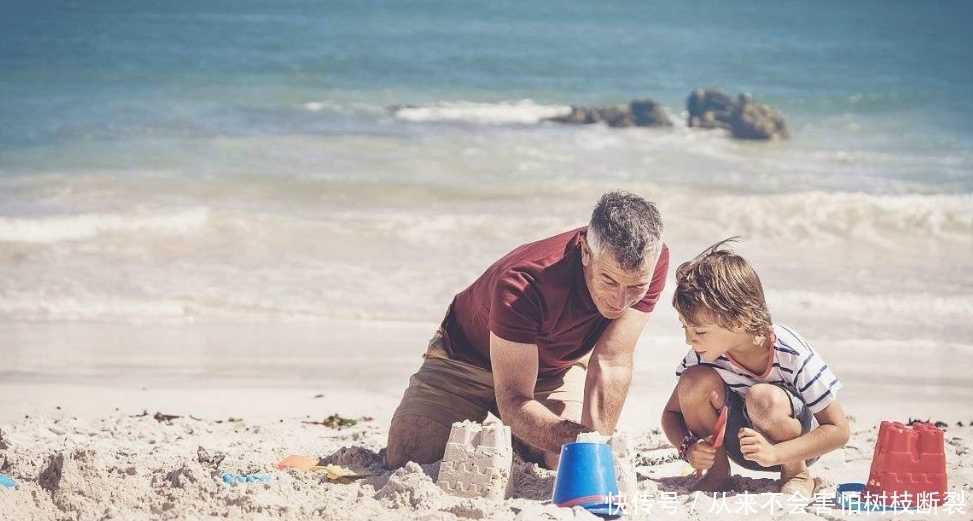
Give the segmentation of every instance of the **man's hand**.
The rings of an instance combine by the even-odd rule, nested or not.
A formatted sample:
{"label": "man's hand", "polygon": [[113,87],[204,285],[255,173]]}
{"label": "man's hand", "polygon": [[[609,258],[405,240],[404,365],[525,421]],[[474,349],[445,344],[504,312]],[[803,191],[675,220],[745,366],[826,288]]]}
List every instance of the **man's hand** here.
{"label": "man's hand", "polygon": [[512,433],[532,446],[553,454],[559,454],[562,444],[576,440],[578,434],[592,430],[571,419],[558,416],[534,397],[534,389],[537,382],[539,367],[538,350],[537,345],[511,342],[503,339],[491,333],[491,361],[498,407],[502,421],[511,428]]}
{"label": "man's hand", "polygon": [[775,445],[771,443],[760,433],[750,428],[742,428],[739,433],[740,446],[742,455],[746,460],[753,461],[765,467],[771,467],[780,463]]}

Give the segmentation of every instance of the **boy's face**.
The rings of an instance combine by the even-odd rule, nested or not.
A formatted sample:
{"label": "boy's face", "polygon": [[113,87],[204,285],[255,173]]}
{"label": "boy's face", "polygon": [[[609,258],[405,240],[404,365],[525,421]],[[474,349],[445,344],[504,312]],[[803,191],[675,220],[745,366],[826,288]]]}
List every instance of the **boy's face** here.
{"label": "boy's face", "polygon": [[730,329],[720,327],[708,313],[698,313],[695,321],[688,321],[682,316],[678,317],[685,332],[685,340],[688,345],[707,362],[713,362],[723,354],[743,348],[752,343],[752,336],[741,327]]}

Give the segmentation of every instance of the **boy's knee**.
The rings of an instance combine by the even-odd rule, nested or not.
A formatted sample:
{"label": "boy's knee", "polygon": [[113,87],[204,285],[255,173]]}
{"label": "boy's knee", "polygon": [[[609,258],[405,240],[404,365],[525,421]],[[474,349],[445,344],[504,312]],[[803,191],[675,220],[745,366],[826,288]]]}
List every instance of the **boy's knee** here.
{"label": "boy's knee", "polygon": [[716,391],[722,397],[725,388],[725,384],[717,371],[710,367],[697,365],[687,369],[681,374],[677,384],[677,392],[681,403],[695,403],[709,400],[713,391]]}
{"label": "boy's knee", "polygon": [[765,415],[776,412],[781,412],[787,416],[791,416],[791,406],[789,398],[784,391],[775,385],[765,384],[756,384],[749,389],[746,396],[746,402],[748,413],[761,413]]}
{"label": "boy's knee", "polygon": [[747,414],[756,428],[764,431],[774,429],[793,417],[790,400],[785,391],[775,385],[767,384],[758,384],[751,387],[746,396],[746,406]]}

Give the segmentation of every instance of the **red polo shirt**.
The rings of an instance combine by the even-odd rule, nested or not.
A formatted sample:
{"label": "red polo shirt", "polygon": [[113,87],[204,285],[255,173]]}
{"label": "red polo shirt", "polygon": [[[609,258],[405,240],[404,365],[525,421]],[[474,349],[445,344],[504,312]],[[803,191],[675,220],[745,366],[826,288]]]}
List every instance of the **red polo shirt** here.
{"label": "red polo shirt", "polygon": [[[582,227],[556,236],[520,246],[498,260],[467,288],[456,295],[442,324],[444,332],[444,346],[451,356],[490,369],[489,332],[512,342],[537,344],[539,354],[539,374],[545,376],[559,373],[589,353],[610,322],[599,313],[585,284],[581,255],[581,238],[588,228]],[[644,298],[631,307],[640,311],[651,313],[663,289],[669,262],[668,248],[664,244],[649,287]]]}

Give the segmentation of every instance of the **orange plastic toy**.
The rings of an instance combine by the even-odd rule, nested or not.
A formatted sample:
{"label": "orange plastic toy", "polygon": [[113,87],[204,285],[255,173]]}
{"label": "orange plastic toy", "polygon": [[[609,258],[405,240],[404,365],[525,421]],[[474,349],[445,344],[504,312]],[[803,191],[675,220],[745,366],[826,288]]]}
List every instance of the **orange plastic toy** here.
{"label": "orange plastic toy", "polygon": [[[704,439],[713,445],[713,447],[718,449],[722,446],[725,434],[728,417],[728,406],[724,405],[721,409],[715,426],[715,433]],[[702,477],[704,473],[702,470],[696,470],[696,477],[697,479]]]}
{"label": "orange plastic toy", "polygon": [[861,494],[862,501],[906,508],[918,506],[940,506],[946,497],[947,483],[943,431],[930,424],[916,422],[910,427],[898,422],[883,421],[880,426],[868,480]]}

